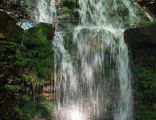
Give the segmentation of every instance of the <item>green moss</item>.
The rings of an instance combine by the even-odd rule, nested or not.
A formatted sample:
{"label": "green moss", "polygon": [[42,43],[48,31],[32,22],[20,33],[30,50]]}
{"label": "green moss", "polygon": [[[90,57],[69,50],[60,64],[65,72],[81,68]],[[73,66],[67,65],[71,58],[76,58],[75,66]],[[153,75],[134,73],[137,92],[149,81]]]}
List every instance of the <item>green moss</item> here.
{"label": "green moss", "polygon": [[23,68],[23,72],[24,74],[28,74],[30,77],[29,73],[35,73],[36,79],[47,79],[49,78],[45,78],[50,75],[50,74],[53,70],[53,53],[51,41],[49,40],[48,35],[52,30],[50,29],[52,29],[49,25],[42,23],[35,27],[27,31],[26,31],[24,39],[23,38],[24,42],[22,46],[21,44],[16,51],[16,64],[21,67]]}
{"label": "green moss", "polygon": [[[38,116],[42,117],[40,118],[44,117],[42,118],[49,118],[49,120],[52,115],[52,111],[53,113],[54,107],[55,106],[52,102],[45,100],[47,99],[42,98],[40,102],[38,104],[36,108],[37,108],[37,112]],[[48,116],[49,116],[50,117],[48,117]]]}
{"label": "green moss", "polygon": [[156,109],[155,108],[151,108],[148,106],[142,105],[144,106],[140,106],[142,107],[136,109],[139,109],[140,113],[139,111],[140,114],[138,119],[141,120],[155,120],[156,118]]}
{"label": "green moss", "polygon": [[48,45],[47,47],[43,47],[42,49],[42,47],[25,51],[26,52],[23,52],[19,50],[17,50],[16,55],[16,64],[24,68],[25,70],[30,71],[35,71],[38,76],[43,77],[44,77],[52,71],[53,71],[53,66],[54,62],[53,57],[53,51],[52,51],[50,46]]}
{"label": "green moss", "polygon": [[16,106],[15,110],[17,115],[17,119],[24,120],[33,120],[31,119],[36,117],[41,119],[43,118],[49,120],[51,119],[53,110],[54,110],[54,105],[53,103],[48,101],[43,97],[44,98],[40,98],[40,101],[36,103],[35,103],[32,101],[30,101],[26,103],[22,106]]}
{"label": "green moss", "polygon": [[150,67],[136,66],[135,65],[134,72],[134,77],[142,83],[144,84],[142,85],[146,88],[147,87],[151,88],[149,89],[151,92],[155,92],[156,90],[156,73],[155,75],[156,71],[156,67],[152,67],[154,68]]}
{"label": "green moss", "polygon": [[72,10],[67,7],[63,7],[63,14],[71,14],[72,12]]}
{"label": "green moss", "polygon": [[[49,25],[44,23],[40,23],[34,27],[24,32],[20,27],[14,24],[7,27],[8,28],[5,32],[7,36],[6,38],[0,41],[1,50],[1,61],[4,61],[4,66],[2,63],[2,73],[0,73],[1,79],[1,90],[0,98],[1,110],[0,115],[1,113],[1,119],[8,119],[8,120],[12,119],[21,120],[32,120],[36,115],[40,118],[51,118],[51,110],[53,109],[53,105],[45,99],[44,100],[41,98],[43,90],[43,83],[47,80],[51,80],[51,74],[53,70],[54,61],[53,56],[53,47],[51,43],[52,38],[54,33],[54,29]],[[35,98],[35,103],[33,102]]]}
{"label": "green moss", "polygon": [[41,23],[37,25],[37,26],[27,30],[25,33],[24,38],[24,44],[29,47],[40,46],[48,46],[46,45],[50,44],[50,39],[49,41],[48,35],[49,35],[51,31],[53,31],[51,27],[49,27],[51,26],[44,23]]}
{"label": "green moss", "polygon": [[156,119],[156,106],[155,108],[156,103],[155,98],[156,100],[156,93],[155,95],[156,87],[156,67],[154,64],[151,68],[151,66],[146,66],[136,65],[133,69],[133,73],[135,81],[136,82],[134,86],[136,87],[135,90],[135,101],[137,101],[138,105],[137,103],[136,111],[139,111],[137,116],[139,120],[152,120]]}
{"label": "green moss", "polygon": [[[50,79],[52,77],[51,74],[53,71],[54,62],[53,55],[53,51],[52,49],[53,47],[51,43],[52,42],[49,36],[49,34],[54,34],[50,32],[54,32],[50,26],[46,24],[42,23],[31,29],[27,31],[26,31],[23,37],[23,42],[19,45],[18,43],[15,49],[16,57],[15,65],[17,69],[18,67],[20,71],[19,73],[18,71],[20,81],[16,81],[16,85],[17,83],[22,89],[19,94],[21,94],[16,98],[18,102],[15,109],[17,117],[16,119],[23,120],[30,120],[35,117],[42,118],[47,118],[49,119],[51,117],[52,103],[47,101],[46,99],[42,100],[44,99],[39,98],[39,102],[38,99],[36,104],[32,101],[37,95],[41,95],[42,91],[42,87],[45,81]],[[10,90],[12,90],[11,89],[15,91],[17,89],[13,87],[7,86],[5,87]]]}
{"label": "green moss", "polygon": [[7,84],[5,86],[5,90],[6,88],[9,92],[10,91],[14,92],[21,89],[21,86],[17,85],[13,85]]}
{"label": "green moss", "polygon": [[31,101],[32,97],[31,99],[31,96],[26,95],[22,95],[18,97],[17,100],[20,101],[20,105],[23,105]]}

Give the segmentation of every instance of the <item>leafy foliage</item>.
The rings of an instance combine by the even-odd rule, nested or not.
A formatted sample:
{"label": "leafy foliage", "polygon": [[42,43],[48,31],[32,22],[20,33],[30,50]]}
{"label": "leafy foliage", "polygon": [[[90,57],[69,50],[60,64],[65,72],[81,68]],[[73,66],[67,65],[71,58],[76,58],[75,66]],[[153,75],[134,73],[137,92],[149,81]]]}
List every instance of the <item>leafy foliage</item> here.
{"label": "leafy foliage", "polygon": [[[0,43],[2,46],[2,50],[6,53],[2,53],[3,60],[6,60],[7,67],[4,66],[3,68],[6,74],[1,83],[0,90],[2,90],[2,94],[0,94],[0,106],[2,103],[0,114],[2,119],[8,119],[27,120],[31,120],[35,117],[42,118],[46,118],[51,119],[51,110],[53,109],[53,105],[46,99],[42,93],[43,91],[43,86],[44,82],[50,80],[53,69],[53,51],[51,42],[53,31],[52,27],[48,24],[40,23],[34,27],[22,33],[22,32],[19,28],[19,31],[12,31],[10,36],[13,36],[12,39],[1,42]],[[18,35],[22,35],[19,38]],[[4,71],[3,74],[4,76]]]}
{"label": "leafy foliage", "polygon": [[[46,80],[46,77],[50,76],[51,71],[52,73],[53,63],[53,55],[52,46],[50,41],[46,36],[51,28],[48,27],[43,24],[38,24],[40,25],[36,27],[31,29],[25,33],[24,41],[22,48],[21,46],[17,49],[16,60],[17,65],[21,66],[24,70],[24,73],[27,74],[33,73],[37,80],[45,78]],[[31,76],[33,75],[28,75]]]}
{"label": "leafy foliage", "polygon": [[14,92],[22,88],[18,85],[12,85],[6,84],[5,87],[8,91],[13,91]]}

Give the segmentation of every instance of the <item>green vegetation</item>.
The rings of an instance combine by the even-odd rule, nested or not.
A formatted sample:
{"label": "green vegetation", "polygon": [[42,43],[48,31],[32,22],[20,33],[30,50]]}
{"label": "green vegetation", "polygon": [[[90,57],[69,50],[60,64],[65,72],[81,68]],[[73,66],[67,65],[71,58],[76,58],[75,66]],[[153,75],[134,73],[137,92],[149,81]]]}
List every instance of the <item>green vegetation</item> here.
{"label": "green vegetation", "polygon": [[136,110],[138,114],[137,116],[139,120],[152,120],[156,119],[156,93],[155,95],[156,87],[156,66],[149,67],[149,66],[147,67],[139,65],[138,65],[132,70],[134,70],[133,75],[134,73],[135,82],[136,82],[134,86],[135,86],[135,100],[136,98],[135,104],[136,106]]}
{"label": "green vegetation", "polygon": [[[32,93],[31,97],[36,101],[37,97],[36,99],[37,95],[38,95],[42,93],[42,87],[45,81],[51,79],[51,74],[53,71],[53,54],[51,42],[49,38],[48,39],[48,35],[50,32],[51,27],[45,24],[42,23],[31,29],[27,31],[26,31],[24,36],[22,45],[19,46],[16,51],[16,65],[21,68],[22,68],[22,73],[20,77],[21,79],[22,80],[26,82],[31,84],[31,93]],[[39,103],[35,103],[32,101],[26,102],[28,103],[21,108],[20,107],[17,109],[19,113],[22,113],[23,112],[22,116],[20,116],[22,120],[26,120],[31,119],[36,115],[42,118],[43,117],[50,117],[52,108],[49,109],[49,107],[52,107],[51,103],[47,101],[45,100],[47,99],[41,100],[41,98],[38,100],[40,100]]]}
{"label": "green vegetation", "polygon": [[61,0],[61,3],[63,7],[63,11],[62,14],[71,16],[72,18],[76,20],[78,18],[79,14],[77,9],[78,7],[78,0]]}
{"label": "green vegetation", "polygon": [[52,102],[48,101],[44,98],[45,97],[39,99],[41,100],[36,103],[33,102],[29,96],[21,96],[18,100],[21,102],[15,107],[15,111],[17,116],[16,115],[16,119],[25,120],[32,120],[32,118],[46,118],[47,120],[51,120],[51,113],[53,112],[54,104]]}
{"label": "green vegetation", "polygon": [[61,2],[63,5],[64,6],[65,6],[70,9],[73,9],[77,7],[77,1],[79,0],[61,0]]}
{"label": "green vegetation", "polygon": [[[0,41],[0,44],[5,55],[1,54],[4,64],[2,68],[3,72],[1,76],[3,76],[3,79],[0,85],[0,90],[3,90],[0,96],[0,101],[1,109],[0,114],[2,119],[9,120],[13,118],[19,120],[31,120],[34,118],[42,118],[51,119],[51,115],[54,105],[54,104],[47,99],[43,94],[43,86],[45,82],[50,82],[52,77],[53,69],[53,51],[51,41],[54,30],[50,25],[41,23],[28,30],[22,32],[21,30],[16,32],[10,31],[11,34],[8,33],[10,39],[6,40]],[[22,39],[16,39],[17,37]],[[5,65],[7,62],[7,66]]]}

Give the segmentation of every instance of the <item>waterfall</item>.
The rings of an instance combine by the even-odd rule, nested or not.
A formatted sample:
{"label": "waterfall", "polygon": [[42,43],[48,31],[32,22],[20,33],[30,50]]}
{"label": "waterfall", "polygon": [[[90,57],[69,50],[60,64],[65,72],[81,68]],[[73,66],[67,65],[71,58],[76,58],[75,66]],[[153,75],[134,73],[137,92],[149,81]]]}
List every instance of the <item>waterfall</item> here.
{"label": "waterfall", "polygon": [[28,6],[27,11],[32,21],[37,22],[42,22],[52,24],[54,21],[54,19],[56,15],[56,13],[55,0],[25,0],[26,3],[23,4],[26,4]]}
{"label": "waterfall", "polygon": [[65,31],[55,33],[54,41],[55,51],[55,82],[57,93],[57,108],[55,111],[55,120],[133,120],[133,100],[131,86],[131,77],[129,64],[128,51],[127,47],[124,41],[124,30],[128,27],[137,26],[143,18],[137,15],[139,10],[135,6],[130,0],[79,0],[79,6],[80,22],[78,26],[74,28],[72,36],[70,40],[72,44],[68,44],[65,39],[66,33]]}
{"label": "waterfall", "polygon": [[44,22],[53,24],[51,23],[53,23],[53,19],[56,12],[55,5],[55,0],[37,0],[37,11],[36,11],[38,15],[39,16],[35,17],[35,20],[39,22]]}
{"label": "waterfall", "polygon": [[[54,59],[55,63],[54,68],[55,69],[54,78],[56,92],[57,102],[57,107],[55,110],[55,116],[54,120],[133,120],[133,100],[131,86],[131,77],[129,64],[128,51],[127,47],[124,41],[124,31],[126,28],[135,26],[139,24],[144,19],[148,19],[149,16],[145,16],[143,12],[139,12],[140,9],[133,4],[132,0],[79,0],[79,9],[80,21],[78,26],[74,28],[72,36],[70,38],[71,44],[66,43],[66,31],[61,31],[55,32],[55,36],[53,41],[55,58]],[[53,23],[55,14],[56,16],[55,0],[36,0],[35,1],[26,0],[29,5],[33,11],[31,16],[32,20],[39,22]]]}

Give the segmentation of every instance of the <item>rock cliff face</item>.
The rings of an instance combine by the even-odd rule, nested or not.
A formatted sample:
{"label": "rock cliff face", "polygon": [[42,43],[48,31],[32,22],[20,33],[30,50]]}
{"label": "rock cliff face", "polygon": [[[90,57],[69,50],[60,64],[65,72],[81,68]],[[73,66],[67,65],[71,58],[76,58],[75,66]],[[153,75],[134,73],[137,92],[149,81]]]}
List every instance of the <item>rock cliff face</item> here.
{"label": "rock cliff face", "polygon": [[6,38],[9,31],[9,27],[15,27],[16,25],[16,24],[15,20],[6,14],[5,12],[1,11],[0,12],[0,21],[1,19],[0,27],[1,25],[0,30],[0,39],[5,39]]}
{"label": "rock cliff face", "polygon": [[155,48],[156,46],[156,24],[154,23],[153,23],[149,25],[148,26],[135,28],[127,29],[125,32],[125,40],[127,43],[129,47],[132,51],[135,50],[141,49],[146,48],[144,49],[151,48]]}
{"label": "rock cliff face", "polygon": [[[27,30],[23,30],[20,26],[17,25],[15,20],[4,12],[5,11],[0,11],[0,44],[1,48],[0,51],[1,67],[6,69],[7,67],[6,65],[11,66],[13,65],[12,61],[16,62],[15,55],[16,57],[16,53],[17,47],[18,49],[21,44],[25,44],[23,45],[28,48],[25,49],[29,49],[29,46],[33,46],[35,50],[35,46],[37,46],[37,47],[44,44],[46,45],[46,43],[53,39],[54,33],[54,29],[51,25],[44,23],[37,23],[36,26],[31,28]],[[1,73],[5,74],[4,73],[4,72],[1,68]],[[0,77],[5,76],[1,74]],[[12,63],[9,63],[10,62]]]}
{"label": "rock cliff face", "polygon": [[[29,114],[29,109],[27,110],[29,115],[23,116],[20,115],[22,111],[25,113],[23,110],[32,103],[32,97],[37,99],[37,96],[41,95],[40,90],[44,84],[44,82],[49,80],[52,71],[53,65],[53,54],[52,47],[51,43],[54,35],[54,29],[51,24],[41,23],[35,23],[35,26],[27,30],[22,29],[21,27],[17,25],[17,21],[11,17],[4,11],[0,11],[0,109],[1,107],[0,113],[1,119],[5,120],[9,120],[13,118],[16,119],[23,119],[21,117],[26,118],[30,117]],[[20,100],[23,96],[30,100],[23,104],[27,105],[25,106],[20,104],[26,100]],[[40,88],[36,90],[36,86]],[[33,108],[35,113],[36,110]],[[25,76],[25,74],[28,75],[29,76]],[[47,106],[45,109],[46,110]]]}
{"label": "rock cliff face", "polygon": [[136,0],[137,2],[149,12],[152,14],[154,14],[152,15],[156,17],[156,0]]}
{"label": "rock cliff face", "polygon": [[0,73],[0,79],[4,80],[4,78],[9,78],[14,74],[13,71],[15,72],[14,69],[15,55],[17,44],[21,42],[22,31],[24,31],[20,27],[16,25],[16,21],[4,12],[2,11],[0,11],[0,27],[1,25],[0,30],[0,62],[1,60],[0,64],[1,68]]}
{"label": "rock cliff face", "polygon": [[130,53],[131,58],[131,62],[133,77],[133,81],[132,81],[134,93],[134,97],[135,115],[135,119],[138,120],[149,120],[156,119],[156,106],[155,108],[156,103],[155,98],[156,100],[156,93],[155,95],[156,87],[156,40],[156,24],[152,24],[144,27],[132,28],[125,31],[125,42],[127,43]]}
{"label": "rock cliff face", "polygon": [[155,65],[156,63],[156,24],[154,23],[153,23],[149,25],[144,27],[132,28],[126,30],[124,34],[124,37],[125,41],[127,44],[130,51],[131,56],[134,64],[139,64],[145,66],[151,66],[151,67]]}

